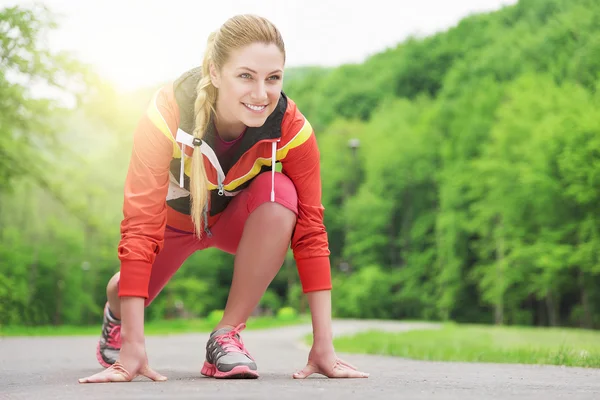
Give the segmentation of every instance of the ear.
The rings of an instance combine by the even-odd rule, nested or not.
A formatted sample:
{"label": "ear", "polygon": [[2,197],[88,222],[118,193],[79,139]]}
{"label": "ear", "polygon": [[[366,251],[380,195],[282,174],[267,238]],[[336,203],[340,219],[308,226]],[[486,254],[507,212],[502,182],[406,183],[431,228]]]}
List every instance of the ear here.
{"label": "ear", "polygon": [[212,84],[215,88],[219,88],[220,84],[220,74],[219,72],[212,62],[211,62],[209,66],[209,71]]}

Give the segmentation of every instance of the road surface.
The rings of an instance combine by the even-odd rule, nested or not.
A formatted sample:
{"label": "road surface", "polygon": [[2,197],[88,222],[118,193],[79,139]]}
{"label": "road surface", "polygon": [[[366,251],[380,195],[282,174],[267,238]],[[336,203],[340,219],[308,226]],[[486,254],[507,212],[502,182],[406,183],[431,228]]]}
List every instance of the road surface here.
{"label": "road surface", "polygon": [[[207,334],[181,334],[169,336],[152,336],[147,338],[147,348],[152,367],[170,378],[166,383],[154,383],[139,377],[132,383],[102,384],[78,384],[77,379],[101,370],[95,357],[96,337],[42,337],[0,338],[0,399],[52,400],[119,399],[291,399],[313,400],[358,399],[379,400],[404,399],[600,399],[600,369],[593,369],[519,365],[434,362],[417,361],[390,357],[346,354],[338,354],[344,359],[372,375],[368,379],[332,380],[317,375],[305,380],[293,380],[291,374],[305,365],[308,350],[299,340],[312,329],[307,325],[264,330],[243,331],[244,342],[257,362],[261,376],[256,380],[219,380],[203,377],[199,372],[202,365]],[[423,325],[399,322],[334,321],[334,331],[336,335],[375,328],[396,331],[413,329]]]}

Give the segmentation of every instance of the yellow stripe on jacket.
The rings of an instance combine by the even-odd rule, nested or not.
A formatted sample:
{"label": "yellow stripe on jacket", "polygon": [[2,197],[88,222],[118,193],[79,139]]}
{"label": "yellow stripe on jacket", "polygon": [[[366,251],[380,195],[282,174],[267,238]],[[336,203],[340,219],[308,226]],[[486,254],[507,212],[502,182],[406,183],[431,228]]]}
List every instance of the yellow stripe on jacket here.
{"label": "yellow stripe on jacket", "polygon": [[[312,133],[312,127],[306,119],[305,123],[298,133],[287,143],[280,149],[277,150],[276,155],[277,162],[285,158],[290,150],[300,146],[308,140]],[[253,178],[260,172],[263,166],[271,166],[272,162],[271,157],[267,158],[257,158],[254,164],[248,173],[232,181],[224,186],[225,190],[231,191]]]}
{"label": "yellow stripe on jacket", "polygon": [[177,143],[164,118],[158,109],[157,104],[157,99],[159,94],[161,90],[155,91],[155,93],[147,109],[147,115],[151,122],[173,143],[173,158],[181,158],[181,151]]}

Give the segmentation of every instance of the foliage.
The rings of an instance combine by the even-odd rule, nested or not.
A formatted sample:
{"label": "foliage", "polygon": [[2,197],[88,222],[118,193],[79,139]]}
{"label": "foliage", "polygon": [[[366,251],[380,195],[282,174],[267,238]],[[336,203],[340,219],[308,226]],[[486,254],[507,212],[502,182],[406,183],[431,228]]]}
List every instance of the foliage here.
{"label": "foliage", "polygon": [[[285,90],[315,127],[321,153],[325,220],[332,252],[333,312],[339,317],[428,319],[504,324],[600,327],[600,248],[600,156],[599,107],[600,3],[593,0],[523,0],[495,12],[469,16],[447,31],[423,38],[411,38],[360,63],[330,68],[311,67],[292,69],[286,76]],[[0,324],[98,324],[105,299],[105,284],[116,271],[123,184],[131,149],[131,133],[156,87],[120,94],[64,55],[53,55],[41,46],[41,36],[51,25],[42,9],[11,8],[0,11],[0,102],[2,110],[0,121]],[[233,257],[212,248],[192,255],[147,311],[147,319],[205,316],[224,308],[232,275]],[[261,309],[274,313],[284,306],[306,313],[307,306],[290,253],[261,303]],[[34,79],[76,95],[77,106],[67,110],[49,98],[33,98],[31,87]],[[88,82],[85,91],[70,87],[70,82]],[[62,79],[68,72],[78,79]]]}

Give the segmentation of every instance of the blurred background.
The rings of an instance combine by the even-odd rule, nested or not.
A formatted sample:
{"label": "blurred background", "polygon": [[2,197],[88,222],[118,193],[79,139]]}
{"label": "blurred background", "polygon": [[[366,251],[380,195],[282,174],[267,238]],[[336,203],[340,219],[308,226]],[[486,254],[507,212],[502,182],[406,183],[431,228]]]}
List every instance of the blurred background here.
{"label": "blurred background", "polygon": [[[119,243],[123,184],[130,156],[132,132],[154,90],[201,63],[206,37],[232,14],[256,12],[275,21],[285,37],[288,61],[283,88],[314,126],[322,154],[323,201],[332,254],[334,316],[339,317],[423,320],[534,326],[600,327],[600,93],[600,3],[596,0],[447,1],[436,0],[354,3],[326,1],[263,1],[253,5],[242,1],[194,2],[49,0],[35,3],[0,0],[0,326],[89,325],[100,327],[107,280],[119,269],[116,249]],[[149,320],[203,318],[225,307],[234,258],[215,249],[194,254],[146,312]],[[308,312],[291,253],[261,302],[256,315]]]}

